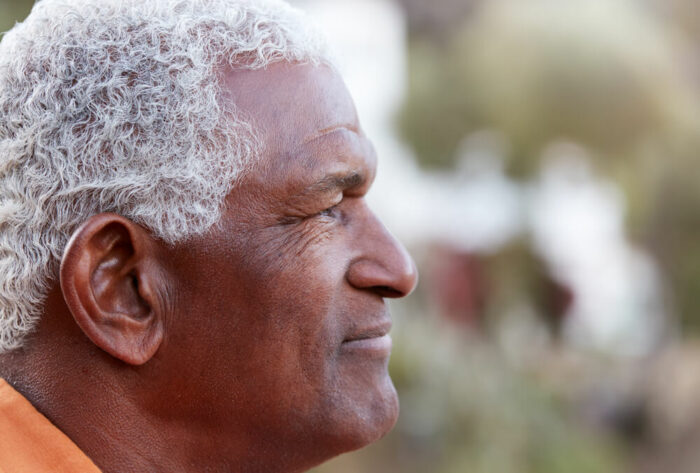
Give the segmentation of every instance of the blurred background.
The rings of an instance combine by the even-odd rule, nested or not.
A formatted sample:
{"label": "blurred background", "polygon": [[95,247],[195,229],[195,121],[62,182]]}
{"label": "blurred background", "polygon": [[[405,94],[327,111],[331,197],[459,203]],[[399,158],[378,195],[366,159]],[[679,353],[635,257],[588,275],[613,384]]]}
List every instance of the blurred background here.
{"label": "blurred background", "polygon": [[[700,471],[700,43],[700,13],[695,0],[295,0],[331,37],[337,62],[356,101],[365,130],[375,143],[380,159],[378,178],[369,199],[391,230],[408,246],[419,266],[421,281],[414,295],[392,304],[394,348],[390,369],[401,400],[401,416],[394,430],[378,443],[317,468],[316,473],[386,472],[417,473],[680,473]],[[0,0],[0,31],[5,31],[28,14],[33,1]]]}

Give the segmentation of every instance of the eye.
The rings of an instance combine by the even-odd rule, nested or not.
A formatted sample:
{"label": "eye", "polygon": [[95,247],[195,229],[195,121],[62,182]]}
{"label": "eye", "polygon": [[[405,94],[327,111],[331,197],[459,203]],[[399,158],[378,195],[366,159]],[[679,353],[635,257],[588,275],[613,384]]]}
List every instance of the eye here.
{"label": "eye", "polygon": [[341,220],[343,217],[342,213],[339,208],[339,203],[315,213],[302,216],[300,215],[294,215],[284,216],[279,219],[279,224],[284,226],[298,224],[319,219],[329,223],[332,221]]}
{"label": "eye", "polygon": [[340,216],[339,210],[338,208],[339,204],[335,204],[337,205],[332,206],[321,211],[316,215],[318,216],[330,218],[336,218]]}

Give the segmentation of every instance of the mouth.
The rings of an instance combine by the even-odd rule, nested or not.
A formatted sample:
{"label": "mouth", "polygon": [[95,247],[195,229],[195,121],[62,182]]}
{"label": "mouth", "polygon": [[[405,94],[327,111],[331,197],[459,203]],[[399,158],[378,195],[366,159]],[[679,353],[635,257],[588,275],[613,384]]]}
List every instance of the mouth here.
{"label": "mouth", "polygon": [[388,358],[391,352],[392,346],[392,340],[389,334],[391,327],[391,321],[387,320],[380,324],[360,330],[355,334],[348,337],[342,342],[341,349],[343,352],[355,354],[373,358]]}

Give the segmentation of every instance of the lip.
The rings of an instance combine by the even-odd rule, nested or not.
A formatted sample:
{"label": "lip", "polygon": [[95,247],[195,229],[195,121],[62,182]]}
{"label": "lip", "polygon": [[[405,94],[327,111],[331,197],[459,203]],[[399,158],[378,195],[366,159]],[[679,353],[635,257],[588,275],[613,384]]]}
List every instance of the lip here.
{"label": "lip", "polygon": [[342,343],[342,351],[355,354],[362,355],[372,358],[386,358],[390,355],[392,347],[392,340],[389,334],[382,335],[384,336],[359,339],[349,340]]}
{"label": "lip", "polygon": [[360,331],[356,334],[345,339],[342,343],[341,350],[347,353],[361,354],[373,358],[386,358],[390,355],[392,347],[392,340],[389,334],[392,325],[390,320],[386,320],[379,324]]}

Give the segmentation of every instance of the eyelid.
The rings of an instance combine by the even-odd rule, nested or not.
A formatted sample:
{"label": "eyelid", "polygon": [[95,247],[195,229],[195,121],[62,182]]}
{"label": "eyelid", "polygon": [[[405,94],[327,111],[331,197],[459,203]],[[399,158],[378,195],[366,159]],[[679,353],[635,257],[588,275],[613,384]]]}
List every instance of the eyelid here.
{"label": "eyelid", "polygon": [[332,215],[336,210],[337,212],[337,208],[340,203],[333,205],[324,209],[317,214],[317,215],[324,216],[332,216]]}
{"label": "eyelid", "polygon": [[283,217],[278,221],[282,225],[288,225],[300,223],[305,221],[319,217],[336,218],[335,212],[337,212],[337,208],[342,201],[342,200],[334,204],[324,208],[321,210],[312,214],[302,215],[288,215]]}
{"label": "eyelid", "polygon": [[342,192],[339,192],[333,199],[332,201],[328,203],[326,207],[318,212],[316,215],[326,215],[330,216],[329,214],[333,213],[334,210],[343,202],[344,196]]}
{"label": "eyelid", "polygon": [[334,194],[332,200],[330,199],[323,203],[324,207],[324,208],[319,211],[319,213],[325,211],[329,209],[337,206],[342,202],[344,198],[344,194],[341,192],[337,192],[339,193]]}
{"label": "eyelid", "polygon": [[332,203],[331,207],[339,205],[343,200],[344,198],[344,194],[341,192],[339,192],[333,200]]}

